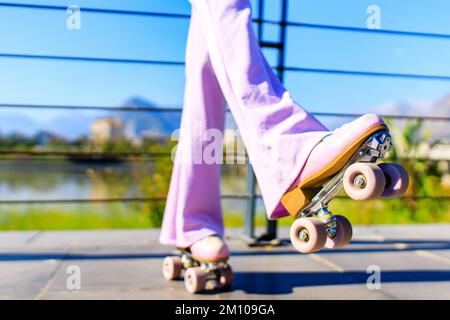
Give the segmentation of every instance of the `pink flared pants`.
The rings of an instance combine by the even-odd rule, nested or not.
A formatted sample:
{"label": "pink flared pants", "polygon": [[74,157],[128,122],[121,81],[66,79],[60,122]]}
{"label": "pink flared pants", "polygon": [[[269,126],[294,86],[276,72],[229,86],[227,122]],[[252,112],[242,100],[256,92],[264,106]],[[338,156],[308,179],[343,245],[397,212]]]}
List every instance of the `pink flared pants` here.
{"label": "pink flared pants", "polygon": [[196,134],[196,132],[222,132],[224,128],[225,109],[228,105],[239,129],[255,173],[269,218],[274,219],[288,215],[279,200],[299,175],[311,151],[329,131],[315,118],[295,102],[279,81],[262,54],[252,26],[250,0],[191,0],[192,11],[186,53],[186,79],[184,103],[179,138],[160,238],[162,244],[186,247],[205,236],[216,234],[223,237],[224,231],[220,197],[220,164],[207,161],[191,161],[207,147],[212,138],[207,134]]}

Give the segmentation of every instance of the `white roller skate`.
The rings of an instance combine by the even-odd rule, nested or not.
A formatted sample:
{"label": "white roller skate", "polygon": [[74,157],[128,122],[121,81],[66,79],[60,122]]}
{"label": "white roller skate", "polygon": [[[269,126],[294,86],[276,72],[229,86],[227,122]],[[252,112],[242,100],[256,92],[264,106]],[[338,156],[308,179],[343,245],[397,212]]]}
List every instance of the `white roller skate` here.
{"label": "white roller skate", "polygon": [[305,253],[317,251],[325,247],[331,249],[340,248],[349,243],[352,237],[352,227],[350,223],[344,216],[334,215],[327,209],[329,203],[343,188],[349,197],[355,200],[364,200],[379,197],[396,197],[404,194],[408,186],[409,181],[407,171],[400,164],[374,164],[378,160],[383,158],[392,145],[388,128],[380,117],[370,114],[361,117],[349,123],[334,131],[314,148],[294,185],[283,197],[281,201],[286,210],[296,219],[290,229],[290,238],[293,245],[298,251]]}
{"label": "white roller skate", "polygon": [[196,242],[189,248],[180,248],[178,254],[174,256],[169,256],[164,259],[163,264],[163,275],[165,279],[170,280],[179,279],[184,272],[184,279],[186,290],[191,293],[197,293],[209,289],[226,289],[232,286],[233,278],[233,272],[231,267],[227,263],[230,254],[227,246],[223,240],[217,236],[208,236]]}

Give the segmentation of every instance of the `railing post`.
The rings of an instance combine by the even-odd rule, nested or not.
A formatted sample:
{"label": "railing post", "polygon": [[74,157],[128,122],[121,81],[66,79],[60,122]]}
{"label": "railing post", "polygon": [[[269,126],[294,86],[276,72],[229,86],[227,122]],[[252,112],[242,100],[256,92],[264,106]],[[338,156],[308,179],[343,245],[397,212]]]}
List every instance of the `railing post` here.
{"label": "railing post", "polygon": [[[282,84],[284,82],[285,60],[285,53],[286,29],[288,2],[288,0],[281,0],[281,13],[279,31],[279,40],[278,57],[277,74]],[[277,220],[267,220],[266,240],[272,240],[277,238]]]}
{"label": "railing post", "polygon": [[[250,239],[255,239],[254,228],[255,230],[256,190],[256,179],[250,163],[247,164],[247,190],[248,198],[247,202],[244,226],[244,235]],[[279,43],[276,47],[278,51],[277,74],[281,82],[284,82],[285,58],[286,23],[287,21],[287,7],[288,5],[287,0],[281,0],[281,11],[279,37]],[[266,220],[266,233],[259,238],[255,240],[256,242],[261,241],[270,241],[276,239],[277,235],[277,221]],[[264,0],[259,0],[258,5],[258,27],[257,32],[259,41],[262,47],[264,45],[263,32],[264,8]]]}
{"label": "railing post", "polygon": [[[251,240],[255,238],[255,225],[256,203],[256,178],[252,167],[250,161],[247,164],[246,190],[248,197],[246,207],[245,217],[244,224],[244,234],[247,240]],[[263,32],[263,26],[262,22],[264,9],[264,0],[259,0],[258,5],[258,26],[257,33],[259,42],[262,42]]]}
{"label": "railing post", "polygon": [[247,165],[247,175],[246,179],[247,189],[247,193],[249,196],[247,200],[246,211],[244,225],[244,235],[249,239],[254,238],[255,232],[255,222],[256,200],[256,178],[250,162]]}

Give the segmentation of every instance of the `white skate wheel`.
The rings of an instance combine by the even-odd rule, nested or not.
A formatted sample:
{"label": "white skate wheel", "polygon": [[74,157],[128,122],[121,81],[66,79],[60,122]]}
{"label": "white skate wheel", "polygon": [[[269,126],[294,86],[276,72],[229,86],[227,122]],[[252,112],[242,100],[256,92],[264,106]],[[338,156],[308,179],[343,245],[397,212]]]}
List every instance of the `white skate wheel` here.
{"label": "white skate wheel", "polygon": [[290,229],[290,237],[292,244],[299,252],[306,253],[317,251],[323,248],[326,242],[327,236],[325,225],[319,219],[315,218],[300,218],[295,220]]}
{"label": "white skate wheel", "polygon": [[181,274],[182,269],[182,265],[181,258],[176,256],[168,256],[170,257],[166,257],[163,261],[162,269],[163,275],[166,280],[174,280],[179,278]]}
{"label": "white skate wheel", "polygon": [[409,180],[408,174],[404,168],[399,164],[383,163],[378,166],[382,169],[386,179],[386,183],[385,188],[381,196],[385,198],[398,197],[404,194],[408,188]]}
{"label": "white skate wheel", "polygon": [[207,273],[200,267],[193,267],[187,269],[184,277],[186,290],[191,293],[197,293],[203,291],[205,288],[207,280]]}
{"label": "white skate wheel", "polygon": [[370,163],[354,163],[347,168],[343,177],[343,186],[348,196],[355,200],[365,200],[378,197],[381,195],[385,187],[385,178],[382,170],[376,164]]}
{"label": "white skate wheel", "polygon": [[353,232],[351,224],[346,217],[339,215],[335,215],[336,221],[336,233],[334,238],[327,238],[326,242],[325,247],[329,249],[335,249],[342,248],[350,242],[352,238]]}
{"label": "white skate wheel", "polygon": [[220,276],[219,281],[221,285],[221,287],[225,289],[231,287],[232,284],[234,279],[234,276],[232,268],[229,266],[228,266],[222,270]]}

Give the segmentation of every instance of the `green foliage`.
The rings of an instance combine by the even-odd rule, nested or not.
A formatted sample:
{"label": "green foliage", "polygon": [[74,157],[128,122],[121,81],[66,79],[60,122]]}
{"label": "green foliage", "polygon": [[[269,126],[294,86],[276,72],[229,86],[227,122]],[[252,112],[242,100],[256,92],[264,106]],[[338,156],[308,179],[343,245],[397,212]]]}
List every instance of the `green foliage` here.
{"label": "green foliage", "polygon": [[143,215],[139,212],[132,210],[125,204],[113,203],[115,204],[76,205],[60,207],[52,206],[28,206],[20,208],[9,206],[2,206],[0,217],[0,230],[66,230],[89,229],[115,229],[138,228],[147,228],[151,227],[147,216]]}
{"label": "green foliage", "polygon": [[156,200],[154,201],[148,201],[142,204],[137,205],[138,210],[148,215],[151,227],[160,227],[162,222],[165,205],[165,201],[158,200],[165,198],[167,195],[169,188],[170,177],[172,169],[172,162],[170,158],[166,159],[160,158],[154,164],[154,172],[144,177],[141,184],[140,189],[141,194]]}
{"label": "green foliage", "polygon": [[27,137],[18,133],[14,133],[7,136],[0,136],[0,148],[4,150],[6,149],[8,150],[15,149],[28,150],[34,147],[37,143],[36,139]]}
{"label": "green foliage", "polygon": [[[134,166],[131,160],[127,165],[132,167],[132,171],[122,171],[107,165],[84,171],[93,187],[92,196],[101,198],[126,196],[147,197],[156,200],[147,202],[47,206],[1,206],[0,223],[0,230],[18,230],[37,229],[46,230],[69,229],[135,228],[160,227],[164,213],[165,201],[158,200],[167,196],[173,164],[170,157],[156,157]],[[347,199],[334,199],[330,207],[335,213],[347,215],[354,224],[380,224],[450,222],[450,210],[448,201],[440,201],[426,198],[430,197],[449,196],[450,190],[443,182],[443,176],[449,173],[435,160],[416,159],[421,148],[432,148],[440,141],[431,141],[424,130],[421,121],[411,121],[406,123],[401,130],[390,124],[394,137],[394,147],[387,162],[401,162],[408,171],[410,178],[410,186],[404,199],[357,201]],[[47,149],[113,152],[145,152],[170,153],[174,145],[160,141],[145,141],[139,145],[123,140],[105,143],[101,146],[92,146],[87,138],[83,137],[67,145],[63,140],[50,140]],[[48,174],[42,180],[42,173],[32,174],[26,171],[2,170],[0,178],[12,190],[21,188],[26,180],[27,187],[37,191],[50,188],[55,189],[68,178],[64,175]],[[32,149],[36,141],[18,135],[0,138],[0,148]],[[236,187],[236,181],[245,179],[245,166],[224,166],[222,172],[225,178],[223,182],[232,189]],[[243,215],[241,210],[234,208],[230,211],[225,207],[224,221],[226,226],[238,227],[243,225]],[[256,217],[256,226],[263,226],[266,220],[264,213],[258,213]],[[292,222],[291,218],[279,220],[279,226],[289,226]],[[67,162],[63,158],[57,164]],[[86,183],[84,179],[76,183]]]}
{"label": "green foliage", "polygon": [[[439,217],[446,216],[448,221],[449,208],[448,201],[434,200],[431,198],[449,195],[450,191],[448,187],[444,185],[442,179],[445,172],[439,169],[438,161],[418,158],[421,149],[431,150],[435,146],[443,142],[438,140],[431,141],[427,133],[423,131],[423,122],[419,120],[407,122],[402,130],[395,137],[393,149],[390,154],[389,162],[400,162],[407,170],[410,180],[410,184],[406,194],[406,199],[391,201],[391,205],[387,209],[395,214],[400,211],[407,215],[407,219],[412,222],[419,221],[423,221],[427,211],[430,218],[429,221],[435,221]],[[391,123],[391,128],[395,128]]]}

